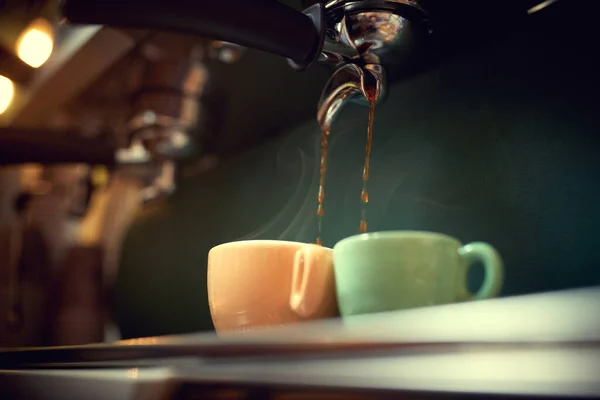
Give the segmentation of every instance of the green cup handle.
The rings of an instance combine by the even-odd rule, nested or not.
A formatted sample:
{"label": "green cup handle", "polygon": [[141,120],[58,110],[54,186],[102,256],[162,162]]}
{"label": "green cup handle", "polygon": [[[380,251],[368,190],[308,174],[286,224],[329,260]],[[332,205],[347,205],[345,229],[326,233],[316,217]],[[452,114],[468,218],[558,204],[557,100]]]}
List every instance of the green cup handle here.
{"label": "green cup handle", "polygon": [[[459,255],[466,263],[465,275],[460,284],[460,294],[461,300],[476,300],[492,298],[498,295],[502,287],[504,278],[503,263],[501,258],[497,250],[489,244],[482,242],[473,242],[465,245],[459,249]],[[469,269],[475,262],[482,262],[484,267],[485,276],[482,284],[479,290],[475,293],[471,293],[466,286],[466,276]]]}

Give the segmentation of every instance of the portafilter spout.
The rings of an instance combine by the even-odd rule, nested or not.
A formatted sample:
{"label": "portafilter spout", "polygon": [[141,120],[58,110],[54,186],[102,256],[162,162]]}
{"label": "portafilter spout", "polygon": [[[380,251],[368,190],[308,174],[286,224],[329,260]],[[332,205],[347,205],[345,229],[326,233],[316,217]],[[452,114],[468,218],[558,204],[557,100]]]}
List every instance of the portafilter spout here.
{"label": "portafilter spout", "polygon": [[328,131],[344,104],[350,101],[367,104],[372,101],[377,102],[381,101],[387,92],[386,69],[394,70],[401,66],[412,61],[414,50],[419,42],[417,38],[428,32],[425,13],[415,0],[399,0],[377,1],[372,0],[354,1],[337,0],[327,3],[328,35],[320,61],[336,65],[336,69],[324,88],[318,107],[317,116],[321,130]]}
{"label": "portafilter spout", "polygon": [[376,102],[382,98],[385,80],[384,71],[381,65],[375,64],[369,64],[365,66],[361,66],[355,63],[345,63],[336,70],[328,81],[322,92],[318,107],[317,116],[317,120],[322,131],[330,131],[336,116],[346,101],[353,100],[364,101],[364,100]]}

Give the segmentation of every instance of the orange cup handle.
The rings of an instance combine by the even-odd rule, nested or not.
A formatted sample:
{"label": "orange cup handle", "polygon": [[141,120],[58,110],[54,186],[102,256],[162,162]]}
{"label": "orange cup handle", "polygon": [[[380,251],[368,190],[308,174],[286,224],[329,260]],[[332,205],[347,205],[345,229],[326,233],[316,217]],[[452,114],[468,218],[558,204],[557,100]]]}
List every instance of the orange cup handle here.
{"label": "orange cup handle", "polygon": [[321,246],[311,244],[303,247],[296,252],[292,275],[292,282],[290,298],[290,307],[296,314],[302,318],[309,318],[318,312],[320,306],[326,294],[327,287],[327,281],[329,269],[324,265],[333,262],[330,252],[325,252]]}

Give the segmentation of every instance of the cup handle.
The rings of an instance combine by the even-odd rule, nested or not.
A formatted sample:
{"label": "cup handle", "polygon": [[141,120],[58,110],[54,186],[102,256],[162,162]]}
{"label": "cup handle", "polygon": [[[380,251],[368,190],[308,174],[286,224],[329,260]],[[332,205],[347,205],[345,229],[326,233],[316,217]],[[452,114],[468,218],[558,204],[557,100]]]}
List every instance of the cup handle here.
{"label": "cup handle", "polygon": [[332,264],[333,260],[330,252],[323,251],[323,248],[317,245],[306,245],[296,252],[293,268],[292,277],[292,284],[290,296],[290,306],[293,312],[303,318],[308,318],[317,313],[325,295],[327,288],[328,276],[331,272],[331,268],[326,268],[324,264]]}
{"label": "cup handle", "polygon": [[[476,300],[492,298],[499,294],[503,284],[504,278],[504,270],[502,260],[497,250],[489,244],[482,242],[474,242],[462,246],[458,251],[460,256],[466,263],[465,275],[461,282],[460,294],[461,300]],[[470,267],[478,261],[483,263],[485,276],[482,284],[479,290],[475,293],[471,293],[466,286],[466,276]]]}

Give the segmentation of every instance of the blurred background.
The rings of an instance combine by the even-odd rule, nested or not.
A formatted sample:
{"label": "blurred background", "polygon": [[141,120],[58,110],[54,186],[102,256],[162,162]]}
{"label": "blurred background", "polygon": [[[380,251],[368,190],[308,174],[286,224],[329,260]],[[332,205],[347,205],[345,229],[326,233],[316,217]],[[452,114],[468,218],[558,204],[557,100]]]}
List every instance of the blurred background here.
{"label": "blurred background", "polygon": [[[279,57],[219,41],[162,32],[115,29],[103,26],[72,26],[61,20],[57,1],[0,0],[0,327],[0,346],[89,343],[122,338],[212,330],[206,291],[206,261],[209,248],[220,243],[242,239],[277,239],[310,242],[315,241],[320,132],[316,120],[317,101],[331,70],[318,65],[296,73]],[[444,232],[465,241],[483,240],[496,246],[506,264],[505,296],[600,284],[600,267],[595,253],[600,200],[598,88],[600,64],[594,51],[600,37],[580,1],[560,1],[517,26],[509,17],[514,10],[524,11],[537,2],[498,2],[485,11],[465,0],[462,34],[446,42],[438,62],[407,77],[393,80],[387,100],[376,108],[370,180],[369,230],[417,229]],[[360,193],[368,110],[358,105],[347,105],[332,129],[327,172],[323,244],[330,247],[342,238],[359,232]],[[487,14],[495,14],[497,23],[482,34]],[[477,269],[469,279],[474,288],[481,279]],[[300,10],[305,4],[290,0],[286,3]],[[168,124],[176,118],[177,130]]]}

